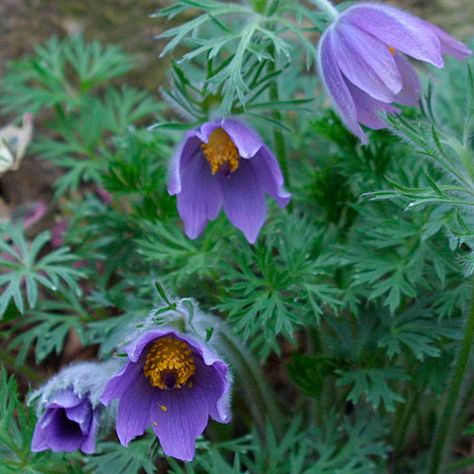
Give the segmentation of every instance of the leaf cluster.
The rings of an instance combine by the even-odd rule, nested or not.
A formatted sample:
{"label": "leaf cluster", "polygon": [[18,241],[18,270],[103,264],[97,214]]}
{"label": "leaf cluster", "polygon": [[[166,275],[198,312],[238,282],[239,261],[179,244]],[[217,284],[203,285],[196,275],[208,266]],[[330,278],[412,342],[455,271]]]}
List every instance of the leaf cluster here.
{"label": "leaf cluster", "polygon": [[73,267],[72,263],[78,258],[65,247],[60,248],[41,256],[42,251],[51,238],[50,233],[46,231],[40,234],[30,243],[26,239],[22,229],[12,225],[5,225],[0,228],[0,265],[2,269],[0,276],[0,286],[2,290],[0,297],[0,317],[4,314],[9,304],[13,301],[20,314],[25,312],[25,300],[30,309],[34,308],[38,300],[40,286],[56,293],[60,285],[64,285],[76,292],[80,292],[78,281],[82,274],[80,270]]}

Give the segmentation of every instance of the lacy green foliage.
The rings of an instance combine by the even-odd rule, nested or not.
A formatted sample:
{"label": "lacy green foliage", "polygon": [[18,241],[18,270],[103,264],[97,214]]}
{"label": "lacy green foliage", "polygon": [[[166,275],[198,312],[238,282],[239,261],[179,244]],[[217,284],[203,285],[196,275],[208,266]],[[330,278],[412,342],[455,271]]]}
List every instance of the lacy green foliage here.
{"label": "lacy green foliage", "polygon": [[158,110],[157,105],[146,93],[130,88],[123,88],[119,90],[108,89],[103,97],[88,97],[83,100],[74,112],[65,117],[59,117],[49,125],[55,132],[54,138],[42,137],[33,148],[45,158],[67,171],[56,183],[57,193],[60,194],[77,189],[81,182],[89,182],[100,183],[100,179],[107,167],[107,157],[114,145],[110,134],[117,135],[125,133],[130,125],[146,116],[150,115]]}
{"label": "lacy green foliage", "polygon": [[0,227],[0,263],[2,270],[0,277],[0,286],[2,290],[0,297],[0,317],[4,314],[9,304],[13,302],[20,313],[25,313],[25,302],[30,309],[36,307],[40,285],[57,293],[59,285],[64,284],[74,291],[80,292],[77,280],[82,276],[82,272],[72,267],[72,263],[78,260],[66,247],[52,251],[41,257],[41,253],[50,238],[50,232],[42,232],[30,244],[26,239],[21,228],[10,225]]}
{"label": "lacy green foliage", "polygon": [[365,399],[376,408],[382,405],[387,411],[392,412],[395,410],[395,403],[405,401],[403,397],[394,392],[388,383],[395,381],[404,381],[408,379],[401,369],[395,368],[377,368],[361,369],[346,371],[341,370],[337,372],[339,376],[338,385],[343,387],[348,385],[352,387],[346,398],[353,403],[357,403]]}
{"label": "lacy green foliage", "polygon": [[362,222],[357,222],[351,237],[351,243],[348,249],[347,260],[354,268],[353,285],[354,291],[370,289],[370,294],[364,294],[370,299],[381,298],[384,305],[394,312],[404,300],[418,296],[419,292],[441,287],[446,284],[448,274],[455,276],[459,271],[459,267],[453,260],[446,236],[442,231],[443,223],[438,214],[433,215],[432,212],[404,213],[401,207],[389,204],[359,208],[359,218]]}
{"label": "lacy green foliage", "polygon": [[403,353],[408,354],[405,349],[409,348],[417,360],[423,361],[428,357],[439,357],[441,353],[440,341],[452,340],[460,338],[460,333],[457,321],[448,321],[433,318],[431,309],[417,304],[413,308],[399,315],[384,321],[387,326],[383,334],[378,341],[378,345],[386,350],[386,355],[391,358]]}
{"label": "lacy green foliage", "polygon": [[[183,115],[192,121],[204,119],[212,108],[219,107],[221,112],[237,114],[245,111],[246,115],[262,119],[261,110],[299,110],[311,100],[303,99],[280,101],[268,95],[268,90],[281,74],[292,62],[292,53],[296,45],[302,45],[306,55],[306,67],[310,68],[315,52],[314,44],[303,34],[313,29],[302,24],[309,18],[321,27],[321,17],[297,2],[277,2],[256,1],[249,5],[231,2],[208,0],[180,0],[161,10],[155,15],[172,19],[185,13],[190,9],[197,9],[199,15],[192,15],[190,19],[162,33],[159,37],[169,40],[161,55],[171,53],[179,44],[188,43],[192,50],[182,56],[172,70],[172,89],[162,89],[163,97]],[[179,64],[201,62],[203,74],[189,67],[185,69]],[[200,74],[199,80],[194,76]]]}
{"label": "lacy green foliage", "polygon": [[[458,247],[458,255],[464,264],[465,273],[469,275],[473,273],[473,254],[470,250],[473,244],[474,230],[472,207],[472,201],[474,194],[474,157],[471,140],[474,120],[474,78],[471,64],[464,75],[466,85],[464,89],[466,93],[463,123],[455,122],[455,130],[450,130],[439,122],[434,111],[438,109],[435,98],[429,96],[427,100],[425,120],[414,122],[400,117],[391,119],[391,123],[396,133],[412,146],[415,153],[429,159],[430,167],[425,170],[425,181],[422,186],[407,185],[396,179],[392,182],[391,190],[376,192],[367,195],[373,199],[402,199],[409,209],[434,208],[438,215],[437,219],[440,227],[448,228],[455,242],[454,247]],[[441,105],[446,102],[445,95],[452,96],[452,89],[447,88],[444,93],[439,94]]]}
{"label": "lacy green foliage", "polygon": [[36,48],[34,56],[11,64],[7,72],[2,79],[2,88],[3,92],[0,101],[0,105],[5,112],[28,112],[35,113],[45,108],[62,107],[68,110],[77,108],[93,89],[98,87],[104,82],[128,72],[133,66],[132,58],[116,46],[104,46],[97,42],[87,43],[80,37],[73,37],[67,40],[50,39],[47,43]]}
{"label": "lacy green foliage", "polygon": [[17,355],[17,364],[24,364],[30,350],[34,347],[35,362],[40,363],[52,353],[59,355],[62,351],[67,337],[71,330],[75,332],[81,342],[85,343],[84,323],[90,319],[77,294],[71,290],[60,289],[56,295],[57,300],[45,300],[40,303],[38,310],[34,311],[27,311],[24,318],[17,324],[12,332],[15,336],[7,347],[11,350],[19,349]]}
{"label": "lacy green foliage", "polygon": [[[190,7],[196,7],[204,11],[201,15],[161,34],[161,38],[172,38],[163,50],[162,55],[173,50],[183,39],[189,36],[193,37],[193,50],[181,58],[181,62],[186,62],[201,54],[206,54],[209,62],[232,49],[232,56],[220,61],[219,67],[210,69],[206,78],[207,84],[214,94],[219,93],[224,99],[222,105],[223,110],[229,112],[235,96],[240,103],[245,103],[245,96],[250,90],[249,79],[244,77],[244,63],[251,60],[255,68],[264,61],[272,60],[268,50],[272,45],[277,53],[289,57],[289,44],[264,27],[265,18],[255,14],[252,8],[234,3],[213,1],[191,2],[183,0],[161,11],[160,15],[171,17],[183,12]],[[200,39],[198,35],[199,29],[205,26],[215,30],[215,38]],[[225,21],[230,16],[231,21]]]}
{"label": "lacy green foliage", "polygon": [[33,410],[25,406],[24,402],[19,399],[17,384],[13,377],[8,377],[4,367],[0,366],[0,472],[4,474],[12,474],[20,472],[24,474],[49,474],[53,473],[78,474],[82,472],[72,456],[66,461],[64,454],[54,454],[50,452],[34,453],[30,451],[31,440],[36,420]]}
{"label": "lacy green foliage", "polygon": [[294,216],[286,216],[268,227],[265,238],[253,248],[247,247],[236,262],[227,271],[224,279],[227,283],[222,302],[216,308],[227,313],[236,330],[245,338],[254,337],[254,343],[264,356],[277,348],[275,337],[281,334],[289,340],[293,340],[293,332],[299,327],[316,325],[326,310],[335,310],[340,303],[340,294],[332,278],[335,263],[334,256],[327,245],[328,241],[318,228],[308,221]]}
{"label": "lacy green foliage", "polygon": [[185,286],[195,279],[217,279],[225,257],[225,250],[229,242],[234,240],[231,236],[235,237],[234,233],[226,222],[220,220],[209,225],[208,232],[197,242],[191,241],[185,236],[180,228],[176,226],[176,219],[171,222],[161,221],[146,222],[142,225],[146,241],[142,236],[138,241],[138,251],[147,261],[158,263],[166,270],[163,280],[179,287]]}
{"label": "lacy green foliage", "polygon": [[[172,472],[176,474],[186,473],[193,474],[204,473],[215,474],[223,472],[235,473],[250,472],[257,474],[277,474],[285,472],[308,474],[331,474],[335,472],[346,474],[367,474],[379,472],[383,469],[388,451],[388,447],[382,440],[386,428],[378,420],[365,418],[361,416],[354,419],[346,418],[342,422],[332,412],[324,419],[324,427],[305,430],[301,418],[296,416],[283,435],[277,435],[269,424],[265,427],[264,440],[255,433],[239,440],[235,440],[230,443],[213,444],[208,447],[208,452],[202,454],[192,463],[183,468],[171,461]],[[226,451],[234,452],[233,461],[227,460]]]}
{"label": "lacy green foliage", "polygon": [[[149,205],[153,207],[153,214],[156,215],[156,209],[162,207],[168,195],[166,191],[166,176],[167,172],[166,159],[173,151],[168,138],[157,133],[135,131],[126,135],[115,143],[116,153],[110,156],[108,163],[109,168],[107,173],[102,177],[102,181],[109,191],[122,195],[128,195],[129,198],[142,199],[150,201]],[[171,199],[168,199],[169,205],[166,209],[168,213],[174,207]]]}
{"label": "lacy green foliage", "polygon": [[126,132],[134,124],[159,112],[161,106],[145,92],[126,86],[119,88],[111,86],[108,81],[129,71],[133,65],[131,58],[117,47],[112,46],[104,47],[97,42],[87,43],[80,37],[72,37],[63,41],[53,39],[37,49],[35,57],[11,65],[0,85],[2,93],[0,105],[6,111],[27,111],[35,113],[51,107],[55,112],[48,125],[50,134],[39,136],[33,143],[33,149],[42,156],[66,171],[55,183],[57,195],[76,190],[82,182],[99,183],[107,168],[107,157],[114,152],[114,141]]}
{"label": "lacy green foliage", "polygon": [[152,448],[150,438],[145,438],[140,440],[132,442],[128,447],[124,447],[117,443],[107,442],[101,444],[96,455],[87,460],[86,465],[90,470],[91,473],[100,474],[108,474],[112,472],[116,474],[137,474],[144,472],[148,474],[153,474],[157,472],[156,467],[153,461]]}

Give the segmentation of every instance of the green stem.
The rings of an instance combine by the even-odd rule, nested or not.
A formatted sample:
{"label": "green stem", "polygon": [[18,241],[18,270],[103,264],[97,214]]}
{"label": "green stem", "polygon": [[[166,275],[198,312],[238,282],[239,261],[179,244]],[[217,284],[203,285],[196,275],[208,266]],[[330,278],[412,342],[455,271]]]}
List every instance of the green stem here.
{"label": "green stem", "polygon": [[336,19],[339,15],[339,13],[336,8],[332,5],[332,3],[327,0],[310,0],[332,20]]}
{"label": "green stem", "polygon": [[474,465],[474,456],[470,456],[461,459],[450,464],[446,467],[446,473],[457,473],[462,470],[466,469],[466,468],[471,466]]}
{"label": "green stem", "polygon": [[265,421],[268,420],[277,433],[280,431],[283,415],[277,405],[276,401],[259,368],[258,362],[238,343],[235,337],[228,333],[225,329],[221,328],[220,337],[223,351],[238,374],[249,407],[256,422],[263,434],[265,426]]}
{"label": "green stem", "polygon": [[454,416],[457,411],[458,400],[461,392],[465,374],[468,368],[471,349],[474,342],[474,290],[470,309],[467,317],[464,335],[457,357],[452,378],[442,411],[441,417],[439,418],[435,432],[435,436],[432,448],[429,470],[429,474],[438,474],[442,467],[451,436],[452,429],[454,422]]}
{"label": "green stem", "polygon": [[[282,169],[283,175],[285,180],[285,184],[288,189],[290,188],[290,180],[286,149],[285,139],[281,130],[274,128],[274,132],[275,152]],[[269,90],[270,100],[273,102],[279,102],[278,79],[274,78]],[[275,60],[269,64],[269,73],[275,72],[276,68],[276,56],[272,47],[272,55]],[[276,122],[281,122],[281,113],[276,110],[272,113],[272,117]]]}
{"label": "green stem", "polygon": [[42,376],[38,373],[28,367],[24,365],[17,365],[14,357],[4,352],[0,351],[0,360],[6,367],[15,372],[26,378],[28,381],[38,383],[44,380]]}
{"label": "green stem", "polygon": [[394,446],[395,452],[400,453],[406,440],[406,436],[410,423],[413,419],[413,412],[417,405],[419,401],[419,392],[417,391],[413,395],[409,397],[408,401],[404,405],[400,415],[396,421],[395,425],[395,429]]}

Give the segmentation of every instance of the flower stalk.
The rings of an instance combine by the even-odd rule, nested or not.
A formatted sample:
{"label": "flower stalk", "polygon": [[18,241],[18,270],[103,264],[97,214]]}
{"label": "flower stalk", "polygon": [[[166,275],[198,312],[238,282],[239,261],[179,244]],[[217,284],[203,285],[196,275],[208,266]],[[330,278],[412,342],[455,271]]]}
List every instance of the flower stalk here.
{"label": "flower stalk", "polygon": [[278,433],[281,429],[282,414],[278,406],[277,402],[266,383],[257,363],[243,346],[242,347],[234,336],[230,334],[226,328],[221,328],[220,337],[220,341],[222,350],[238,374],[240,380],[244,381],[242,388],[247,399],[247,402],[256,423],[261,432],[264,433],[265,422],[269,421],[271,425]]}
{"label": "flower stalk", "polygon": [[332,3],[327,0],[312,0],[313,3],[332,20],[336,19],[339,15],[339,13]]}
{"label": "flower stalk", "polygon": [[[273,134],[276,156],[280,164],[286,185],[289,190],[291,187],[289,172],[289,168],[287,160],[287,150],[284,136],[280,129],[275,128]],[[278,103],[279,101],[278,81],[276,77],[272,82],[269,91],[271,102]],[[270,74],[276,70],[276,55],[273,47],[271,49],[271,53],[274,59],[269,65]],[[281,120],[281,113],[277,110],[273,112],[272,117],[275,121],[280,122]],[[292,206],[290,202],[290,210]]]}
{"label": "flower stalk", "polygon": [[472,347],[474,343],[474,287],[473,292],[470,309],[467,317],[464,334],[460,349],[457,356],[452,377],[442,411],[435,432],[428,473],[433,474],[439,474],[445,460],[452,436],[452,432],[458,407],[459,400],[465,376],[469,365],[469,361]]}

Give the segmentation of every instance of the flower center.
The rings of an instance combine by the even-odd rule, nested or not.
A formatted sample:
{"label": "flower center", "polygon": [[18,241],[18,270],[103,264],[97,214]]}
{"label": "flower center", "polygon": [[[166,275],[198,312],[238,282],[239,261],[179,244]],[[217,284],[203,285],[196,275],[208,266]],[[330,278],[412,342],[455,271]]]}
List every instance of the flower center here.
{"label": "flower center", "polygon": [[211,171],[213,175],[220,171],[228,172],[227,171],[233,172],[238,169],[240,156],[237,148],[225,130],[221,128],[218,128],[209,135],[208,143],[202,143],[201,146],[204,156],[210,165]]}
{"label": "flower center", "polygon": [[396,55],[396,49],[393,47],[389,46],[388,49],[391,55],[394,56]]}
{"label": "flower center", "polygon": [[152,386],[157,387],[163,390],[167,389],[180,388],[187,383],[190,378],[195,372],[196,368],[191,349],[187,343],[170,336],[166,336],[154,341],[147,354],[144,369],[144,375],[149,379]]}

